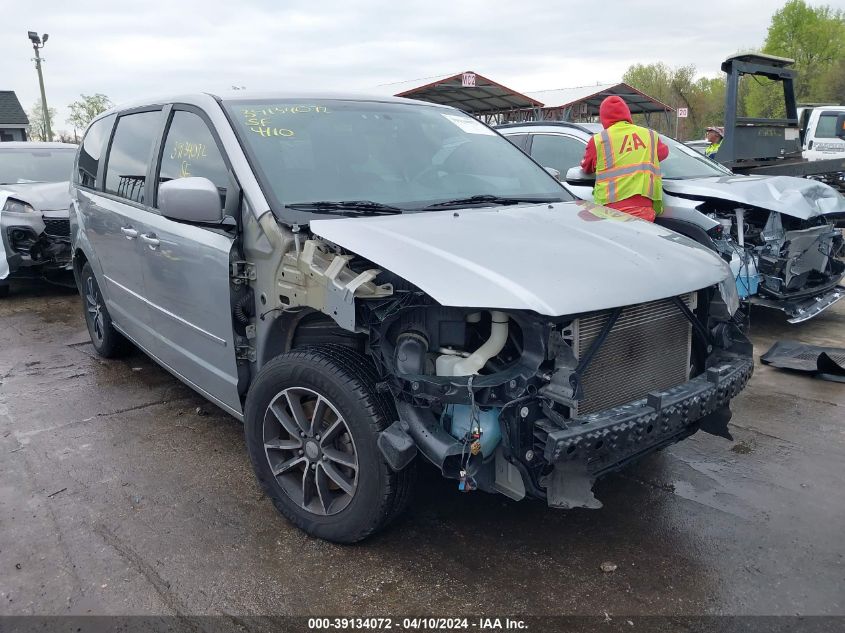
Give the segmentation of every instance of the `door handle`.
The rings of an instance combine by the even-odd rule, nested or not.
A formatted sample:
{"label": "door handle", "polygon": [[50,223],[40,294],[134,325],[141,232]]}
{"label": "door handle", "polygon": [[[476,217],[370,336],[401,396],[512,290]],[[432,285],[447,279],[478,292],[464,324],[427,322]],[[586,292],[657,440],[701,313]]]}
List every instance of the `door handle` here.
{"label": "door handle", "polygon": [[138,231],[130,227],[121,227],[121,231],[126,237],[127,240],[136,239],[138,236]]}
{"label": "door handle", "polygon": [[150,233],[148,234],[141,234],[140,236],[142,241],[147,244],[152,248],[156,247],[160,244],[160,240],[156,237],[154,233]]}

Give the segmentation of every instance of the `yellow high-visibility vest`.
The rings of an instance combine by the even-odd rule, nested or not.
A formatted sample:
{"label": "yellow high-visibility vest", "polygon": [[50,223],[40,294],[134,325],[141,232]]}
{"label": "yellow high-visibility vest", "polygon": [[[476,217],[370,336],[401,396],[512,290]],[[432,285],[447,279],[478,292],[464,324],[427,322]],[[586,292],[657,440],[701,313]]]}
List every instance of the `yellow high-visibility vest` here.
{"label": "yellow high-visibility vest", "polygon": [[657,154],[658,136],[654,131],[621,120],[598,134],[594,138],[597,153],[596,180],[594,191],[594,201],[601,205],[621,201],[636,195],[642,195],[650,198],[657,213],[662,212],[662,182]]}
{"label": "yellow high-visibility vest", "polygon": [[719,149],[722,142],[722,138],[716,143],[711,143],[705,150],[705,157],[711,157],[718,152]]}

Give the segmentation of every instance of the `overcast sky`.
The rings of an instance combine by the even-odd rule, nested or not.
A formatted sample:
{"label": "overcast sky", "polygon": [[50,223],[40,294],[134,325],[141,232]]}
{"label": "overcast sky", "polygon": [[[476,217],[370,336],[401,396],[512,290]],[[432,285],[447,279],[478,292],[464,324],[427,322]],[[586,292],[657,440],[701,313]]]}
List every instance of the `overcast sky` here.
{"label": "overcast sky", "polygon": [[[695,64],[700,74],[716,75],[725,56],[762,44],[771,15],[786,0],[711,0],[699,3],[662,0],[603,0],[599,1],[499,0],[345,0],[146,0],[130,3],[108,0],[43,0],[39,3],[5,0],[0,25],[0,90],[14,90],[28,111],[38,97],[38,87],[27,30],[50,33],[49,43],[42,52],[48,103],[60,112],[54,130],[68,129],[66,105],[82,94],[104,93],[117,103],[146,95],[178,91],[215,91],[240,86],[252,89],[364,90],[380,84],[474,70],[517,90],[526,91],[579,86],[619,80],[630,64],[662,61],[670,65]],[[828,5],[845,9],[845,0],[829,0]]]}

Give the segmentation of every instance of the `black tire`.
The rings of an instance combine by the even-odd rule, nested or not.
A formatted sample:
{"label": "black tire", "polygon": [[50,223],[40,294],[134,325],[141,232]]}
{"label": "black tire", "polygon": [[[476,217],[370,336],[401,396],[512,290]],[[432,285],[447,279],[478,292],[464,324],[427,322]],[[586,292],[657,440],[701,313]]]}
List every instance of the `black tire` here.
{"label": "black tire", "polygon": [[83,267],[80,276],[81,285],[79,289],[82,300],[85,319],[91,340],[97,354],[105,358],[115,358],[121,356],[126,350],[126,339],[114,328],[100,291],[99,286],[90,264],[86,262]]}
{"label": "black tire", "polygon": [[[377,376],[371,362],[361,354],[339,345],[324,345],[299,349],[279,356],[262,368],[248,394],[245,410],[245,433],[248,450],[258,481],[279,511],[295,525],[312,536],[340,543],[358,542],[388,525],[407,506],[415,476],[415,463],[398,473],[393,472],[384,460],[377,446],[378,433],[395,420],[395,411],[391,401],[376,391]],[[337,436],[346,440],[347,459],[354,456],[357,466],[346,470],[347,479],[354,479],[354,492],[349,494],[327,478],[327,456],[314,457],[314,444],[327,453],[323,441],[329,440],[330,428],[339,420],[348,432]],[[294,392],[306,397],[300,400],[300,412],[309,407],[308,398],[317,395],[324,400],[325,415],[309,414],[312,433],[301,433],[299,441],[274,412],[280,406],[291,414],[290,401],[282,398]],[[336,488],[326,493],[332,500],[326,504],[317,482],[319,474]],[[319,498],[305,494],[310,466],[314,484]],[[297,459],[301,462],[277,475],[272,472]],[[278,424],[284,439],[266,437]],[[298,440],[303,450],[281,448],[282,444],[293,447]],[[301,472],[301,495],[294,489]],[[319,432],[320,424],[327,431],[322,441]],[[291,424],[292,416],[288,416],[287,425]],[[309,508],[303,505],[310,499]]]}
{"label": "black tire", "polygon": [[10,288],[8,283],[0,282],[0,298],[6,298],[9,294]]}

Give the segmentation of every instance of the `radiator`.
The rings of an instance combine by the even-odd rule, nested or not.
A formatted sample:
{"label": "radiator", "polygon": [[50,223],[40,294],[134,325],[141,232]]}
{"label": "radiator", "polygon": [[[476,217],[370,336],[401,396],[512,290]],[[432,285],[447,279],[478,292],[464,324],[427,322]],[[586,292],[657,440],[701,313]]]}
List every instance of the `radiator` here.
{"label": "radiator", "polygon": [[[671,298],[624,307],[604,342],[595,354],[582,378],[583,398],[578,404],[576,414],[583,415],[600,411],[643,398],[651,391],[667,389],[688,382],[690,372],[692,325]],[[612,311],[604,311],[575,320],[573,324],[574,352],[578,358],[585,354],[606,324]],[[694,310],[695,292],[681,297],[690,308]]]}

